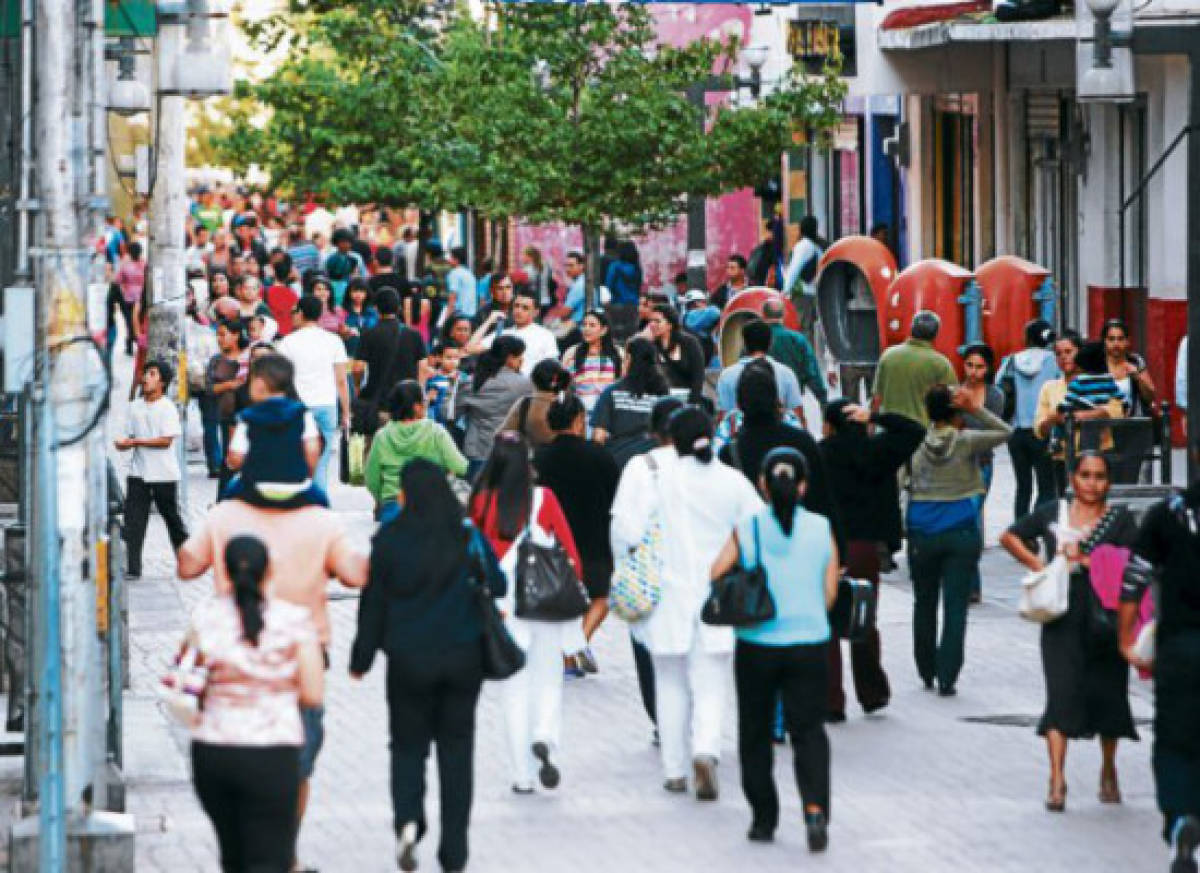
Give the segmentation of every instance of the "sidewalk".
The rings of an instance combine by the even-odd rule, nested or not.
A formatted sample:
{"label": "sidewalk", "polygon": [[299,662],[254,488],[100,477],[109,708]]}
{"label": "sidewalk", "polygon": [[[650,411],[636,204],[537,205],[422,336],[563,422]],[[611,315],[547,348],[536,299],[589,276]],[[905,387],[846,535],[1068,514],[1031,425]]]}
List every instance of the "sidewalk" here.
{"label": "sidewalk", "polygon": [[[1149,766],[1151,732],[1142,726],[1142,743],[1122,745],[1119,762],[1125,804],[1113,808],[1097,803],[1099,744],[1074,743],[1068,759],[1068,812],[1051,816],[1042,807],[1048,776],[1043,745],[1032,729],[1044,701],[1036,629],[1014,615],[1018,568],[993,546],[984,557],[985,603],[972,609],[966,665],[956,698],[942,699],[921,690],[911,659],[908,580],[894,573],[883,587],[879,618],[894,700],[882,714],[865,718],[852,702],[847,723],[829,728],[833,749],[833,815],[830,850],[821,858],[807,855],[787,748],[776,759],[784,818],[774,846],[747,843],[748,812],[739,787],[731,689],[720,774],[723,794],[715,805],[667,795],[639,701],[624,627],[611,618],[596,640],[601,673],[567,683],[561,789],[521,799],[509,791],[497,687],[488,686],[479,709],[471,870],[645,871],[817,869],[884,873],[951,870],[989,873],[1141,871],[1166,867]],[[161,523],[152,520],[144,578],[131,586],[133,688],[127,697],[126,748],[130,806],[138,821],[139,871],[211,871],[217,869],[215,840],[188,783],[187,738],[167,725],[152,690],[184,628],[187,610],[209,592],[208,582],[177,583]],[[347,651],[353,635],[357,601],[352,596],[331,604],[334,638],[328,688],[327,736],[300,842],[300,858],[328,873],[393,870],[383,661],[358,685],[346,676]],[[371,531],[368,500],[361,489],[334,488],[333,503],[363,545]],[[430,770],[431,837],[422,848],[423,870],[435,869],[436,775]],[[994,544],[1011,500],[1000,488],[989,505],[989,542]],[[192,465],[192,514],[204,511],[213,487]],[[1145,720],[1153,710],[1148,686],[1132,682],[1135,716]]]}

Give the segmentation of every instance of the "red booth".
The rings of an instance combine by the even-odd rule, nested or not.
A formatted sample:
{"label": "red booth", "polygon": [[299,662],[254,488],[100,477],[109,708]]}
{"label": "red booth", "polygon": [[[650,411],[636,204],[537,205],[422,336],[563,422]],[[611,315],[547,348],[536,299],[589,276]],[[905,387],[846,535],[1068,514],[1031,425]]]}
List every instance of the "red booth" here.
{"label": "red booth", "polygon": [[771,299],[781,299],[784,303],[784,325],[794,330],[800,330],[800,323],[797,311],[789,298],[772,288],[759,286],[748,288],[736,294],[726,305],[719,326],[719,346],[721,367],[727,367],[738,361],[742,355],[741,327],[746,321],[761,318],[764,304]]}
{"label": "red booth", "polygon": [[818,311],[824,339],[829,352],[840,365],[875,365],[883,348],[881,341],[885,328],[882,302],[886,299],[886,292],[898,275],[896,261],[888,247],[873,238],[862,236],[848,236],[832,244],[822,257],[816,282]]}
{"label": "red booth", "polygon": [[959,348],[969,339],[968,322],[961,299],[973,286],[975,277],[971,271],[941,259],[927,259],[913,264],[900,273],[888,291],[884,307],[883,348],[887,348],[902,343],[908,339],[913,316],[920,310],[931,310],[941,318],[941,327],[934,346],[956,364],[960,363]]}
{"label": "red booth", "polygon": [[1015,256],[999,256],[978,267],[976,278],[983,295],[982,335],[984,340],[995,352],[997,364],[1005,357],[1024,348],[1024,328],[1028,322],[1040,317],[1054,324],[1055,293],[1049,270]]}

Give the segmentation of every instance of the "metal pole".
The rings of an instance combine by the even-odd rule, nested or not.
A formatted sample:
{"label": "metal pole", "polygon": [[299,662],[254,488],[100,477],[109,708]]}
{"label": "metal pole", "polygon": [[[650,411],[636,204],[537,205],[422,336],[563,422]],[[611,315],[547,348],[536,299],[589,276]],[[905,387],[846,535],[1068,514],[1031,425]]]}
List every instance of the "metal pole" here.
{"label": "metal pole", "polygon": [[[689,289],[699,289],[707,291],[706,260],[706,198],[700,195],[689,194],[687,200],[687,252],[686,267]],[[701,82],[688,88],[688,98],[693,107],[701,129],[705,130],[705,97],[706,89]]]}
{"label": "metal pole", "polygon": [[33,170],[32,140],[33,134],[33,86],[34,0],[22,0],[21,37],[21,76],[19,109],[21,120],[21,145],[17,208],[19,215],[17,225],[16,278],[22,282],[32,281],[29,253],[31,214],[31,178]]}
{"label": "metal pole", "polygon": [[[178,442],[181,475],[179,498],[185,517],[188,504],[187,445],[187,389],[184,326],[186,306],[186,267],[184,245],[188,207],[185,174],[186,125],[184,96],[160,95],[158,102],[156,163],[150,209],[150,274],[148,308],[148,358],[169,362],[176,374],[176,391],[173,396],[179,411],[182,435]],[[174,60],[182,46],[175,43],[177,27],[163,29],[156,43],[157,69]]]}
{"label": "metal pole", "polygon": [[[1190,71],[1189,124],[1193,132],[1188,138],[1187,201],[1188,205],[1187,222],[1188,245],[1187,262],[1188,313],[1188,346],[1187,377],[1189,397],[1187,401],[1187,433],[1189,443],[1195,445],[1200,438],[1200,386],[1200,50],[1193,41],[1189,62]],[[1200,477],[1200,460],[1195,452],[1188,452],[1188,468],[1189,482],[1196,482]]]}

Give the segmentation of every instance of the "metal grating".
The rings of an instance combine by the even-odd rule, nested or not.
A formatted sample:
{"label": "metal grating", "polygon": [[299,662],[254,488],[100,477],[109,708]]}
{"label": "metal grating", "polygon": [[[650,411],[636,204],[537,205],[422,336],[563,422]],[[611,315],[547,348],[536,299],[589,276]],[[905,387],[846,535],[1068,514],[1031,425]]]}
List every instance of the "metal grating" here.
{"label": "metal grating", "polygon": [[1057,92],[1051,93],[1030,92],[1026,99],[1026,125],[1028,137],[1058,139],[1061,135],[1061,121],[1062,101]]}

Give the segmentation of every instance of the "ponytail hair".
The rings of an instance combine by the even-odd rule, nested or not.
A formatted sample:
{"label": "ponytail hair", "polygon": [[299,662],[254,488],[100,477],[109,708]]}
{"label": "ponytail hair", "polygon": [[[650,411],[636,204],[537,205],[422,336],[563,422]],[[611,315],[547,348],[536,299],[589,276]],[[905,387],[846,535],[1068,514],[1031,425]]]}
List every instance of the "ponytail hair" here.
{"label": "ponytail hair", "polygon": [[546,419],[548,425],[554,432],[564,432],[569,430],[578,417],[585,414],[585,408],[581,400],[572,391],[566,391],[551,402],[547,410]]}
{"label": "ponytail hair", "polygon": [[799,488],[808,478],[808,465],[804,456],[795,448],[784,446],[772,450],[764,457],[760,467],[760,474],[765,483],[765,491],[776,519],[786,535],[791,536],[796,507],[799,502]]}
{"label": "ponytail hair", "polygon": [[671,440],[680,458],[689,456],[706,465],[713,460],[713,427],[712,420],[706,412],[698,407],[689,405],[675,412],[671,417],[669,425]]}
{"label": "ponytail hair", "polygon": [[249,535],[240,535],[230,540],[225,549],[224,558],[227,572],[233,583],[235,601],[241,618],[244,638],[254,646],[258,645],[259,637],[264,625],[263,612],[264,597],[262,584],[268,565],[268,555],[266,547],[259,538]]}
{"label": "ponytail hair", "polygon": [[552,358],[540,361],[533,368],[530,375],[531,382],[536,390],[558,394],[565,392],[572,384],[572,374],[558,361]]}

